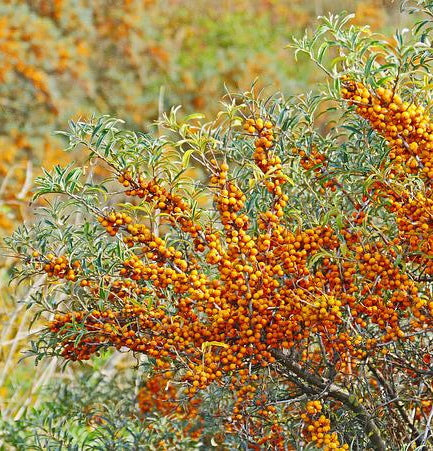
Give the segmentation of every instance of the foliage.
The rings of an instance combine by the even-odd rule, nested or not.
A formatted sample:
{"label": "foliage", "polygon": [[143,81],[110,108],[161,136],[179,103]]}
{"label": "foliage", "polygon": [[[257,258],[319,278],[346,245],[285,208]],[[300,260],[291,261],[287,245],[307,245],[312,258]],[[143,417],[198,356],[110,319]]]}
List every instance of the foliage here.
{"label": "foliage", "polygon": [[[26,303],[47,319],[46,327],[38,332],[31,352],[38,360],[55,357],[67,362],[91,360],[110,349],[132,354],[137,360],[138,378],[145,374],[137,392],[129,381],[128,408],[139,431],[153,429],[153,422],[136,423],[137,405],[143,416],[156,412],[173,419],[172,427],[183,430],[178,440],[200,440],[203,444],[238,449],[420,449],[432,446],[433,397],[432,393],[433,297],[432,231],[433,125],[430,117],[431,91],[430,5],[419,1],[412,4],[428,17],[388,40],[356,25],[347,14],[323,16],[318,29],[294,40],[295,55],[306,54],[325,74],[328,82],[320,91],[287,99],[280,94],[265,99],[252,90],[241,95],[227,94],[223,109],[210,121],[199,113],[180,118],[176,108],[162,117],[155,132],[145,133],[125,129],[122,121],[106,116],[70,122],[70,130],[62,133],[69,143],[67,150],[89,155],[85,165],[56,166],[37,179],[38,222],[20,227],[6,243],[20,261],[15,278],[23,284],[41,283]],[[208,178],[190,178],[186,171],[193,164],[203,166]],[[104,179],[92,176],[95,165],[103,166],[109,175]]]}
{"label": "foliage", "polygon": [[[69,385],[59,380],[53,385],[46,386],[44,394],[47,400],[37,407],[29,409],[20,420],[13,422],[0,420],[0,443],[19,449],[31,449],[35,450],[56,449],[78,450],[83,449],[105,450],[152,449],[171,449],[176,450],[197,449],[200,443],[183,433],[183,425],[174,421],[168,417],[163,417],[154,412],[146,417],[139,415],[130,392],[131,386],[135,383],[122,373],[109,377],[105,374],[96,371],[92,374],[85,374]],[[52,399],[52,393],[56,393],[56,397]]]}

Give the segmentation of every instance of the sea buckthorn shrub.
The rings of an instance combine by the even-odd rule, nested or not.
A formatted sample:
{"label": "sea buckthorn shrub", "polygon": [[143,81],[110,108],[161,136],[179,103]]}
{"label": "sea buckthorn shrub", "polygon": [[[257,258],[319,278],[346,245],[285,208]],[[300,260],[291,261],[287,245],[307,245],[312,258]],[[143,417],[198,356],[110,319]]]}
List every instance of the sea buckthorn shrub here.
{"label": "sea buckthorn shrub", "polygon": [[[84,166],[58,166],[38,179],[35,198],[46,203],[39,210],[39,222],[19,228],[7,242],[21,262],[16,275],[21,282],[41,277],[46,281],[30,300],[47,318],[46,327],[38,332],[32,351],[38,359],[55,356],[67,362],[88,361],[108,349],[131,353],[147,373],[136,396],[137,408],[144,417],[155,410],[185,425],[184,434],[212,446],[246,449],[399,449],[431,446],[433,306],[431,257],[432,227],[430,215],[432,135],[429,34],[433,7],[420,1],[412,8],[428,14],[408,32],[397,32],[393,40],[385,40],[350,23],[350,16],[328,16],[315,33],[293,42],[297,53],[304,52],[330,77],[322,91],[287,99],[280,95],[264,100],[253,91],[226,97],[223,110],[212,120],[196,114],[180,120],[175,108],[158,123],[158,134],[133,132],[111,117],[70,122],[67,150],[87,153],[90,162]],[[204,180],[189,179],[185,172],[192,163],[201,165],[209,176]],[[102,164],[112,175],[101,182],[89,175],[89,165]],[[340,55],[326,66],[325,53]],[[207,199],[207,205],[198,202],[199,197]]]}
{"label": "sea buckthorn shrub", "polygon": [[[225,86],[237,91],[247,89],[255,78],[257,88],[267,87],[269,93],[276,89],[301,91],[308,78],[315,79],[320,75],[311,69],[312,65],[305,58],[302,73],[285,47],[290,35],[312,24],[318,14],[327,10],[354,9],[359,2],[350,0],[322,0],[313,4],[299,0],[221,2],[217,0],[149,0],[111,1],[108,8],[106,0],[79,1],[3,0],[0,8],[0,239],[12,232],[18,223],[31,220],[33,211],[29,203],[32,193],[32,180],[39,175],[41,166],[50,169],[65,157],[62,151],[63,142],[52,131],[64,127],[68,119],[108,113],[124,118],[132,129],[141,130],[158,117],[159,111],[181,103],[186,114],[196,110],[215,114]],[[14,302],[7,286],[10,259],[0,259],[0,322],[7,322],[0,335],[0,385],[5,385],[18,410],[23,406],[17,396],[14,370],[25,342],[26,320],[32,315]],[[12,402],[0,400],[0,411],[12,406]],[[104,168],[97,164],[93,169],[96,175],[104,175]],[[80,161],[84,155],[76,153],[67,158]],[[200,167],[190,170],[200,175]],[[377,4],[376,11],[383,11],[383,7]],[[30,399],[24,391],[22,399]],[[17,346],[8,346],[14,340]]]}
{"label": "sea buckthorn shrub", "polygon": [[[257,87],[300,89],[306,77],[299,78],[297,67],[290,62],[291,55],[285,48],[289,35],[312,23],[319,11],[298,0],[258,1],[253,4],[246,0],[236,2],[173,0],[153,0],[111,1],[99,0],[83,1],[5,0],[0,5],[0,238],[11,233],[20,221],[31,221],[33,209],[29,203],[32,193],[32,180],[39,175],[41,166],[50,169],[65,157],[62,151],[63,142],[52,131],[64,127],[69,118],[87,117],[99,112],[115,114],[127,120],[132,129],[141,130],[158,117],[159,112],[172,105],[183,104],[185,114],[199,108],[203,112],[216,112],[225,85],[236,91],[247,89],[257,76]],[[0,258],[0,323],[4,324],[0,333],[0,391],[7,394],[0,398],[0,410],[10,412],[13,417],[22,409],[22,403],[35,398],[28,395],[32,388],[27,379],[17,390],[16,379],[16,365],[26,344],[26,331],[31,313],[15,303],[7,285],[10,259]],[[104,167],[95,164],[94,175],[104,176]],[[79,161],[86,155],[75,153],[68,158]],[[336,2],[325,0],[319,3],[323,9]],[[200,168],[194,168],[195,174],[200,174]],[[306,69],[314,78],[317,74]]]}

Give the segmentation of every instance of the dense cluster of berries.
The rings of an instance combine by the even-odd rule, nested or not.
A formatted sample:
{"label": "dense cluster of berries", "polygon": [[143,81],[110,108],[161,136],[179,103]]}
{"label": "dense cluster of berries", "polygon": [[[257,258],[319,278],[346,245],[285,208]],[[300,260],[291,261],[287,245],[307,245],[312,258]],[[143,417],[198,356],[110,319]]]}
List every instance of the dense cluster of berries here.
{"label": "dense cluster of berries", "polygon": [[341,451],[349,450],[349,445],[345,444],[340,444],[336,433],[331,431],[330,420],[322,414],[322,403],[318,400],[308,402],[305,409],[306,413],[301,414],[301,417],[304,422],[303,435],[307,443],[313,443],[317,447],[322,448],[326,451],[334,450]]}
{"label": "dense cluster of berries", "polygon": [[[128,327],[128,318],[137,317],[141,317],[141,322],[137,327],[152,327],[154,321],[148,316],[153,314],[155,322],[164,315],[162,311],[153,312],[141,307],[134,306],[127,304],[122,310],[103,310],[105,311],[94,310],[90,312],[74,312],[56,315],[54,319],[50,324],[50,330],[54,333],[67,336],[62,344],[63,348],[62,356],[71,360],[86,360],[103,345],[108,344],[112,345],[119,349],[125,346],[138,351],[145,351],[149,348],[147,339],[136,335],[135,328]],[[75,324],[80,321],[88,332],[88,334],[77,342],[76,340],[77,334],[74,334]],[[157,353],[150,352],[151,355],[156,355]]]}
{"label": "dense cluster of berries", "polygon": [[395,191],[389,186],[381,185],[377,183],[375,187],[379,193],[385,197],[389,203],[387,207],[389,211],[395,213],[396,221],[399,233],[399,244],[407,247],[411,254],[410,261],[424,268],[425,274],[433,275],[433,224],[431,220],[433,212],[432,188],[430,188],[425,191],[418,191],[415,193],[411,193],[406,190]]}
{"label": "dense cluster of berries", "polygon": [[129,224],[132,222],[132,218],[124,213],[119,213],[113,212],[106,216],[98,218],[98,219],[101,224],[106,230],[108,234],[112,236],[116,235],[120,228]]}
{"label": "dense cluster of berries", "polygon": [[77,271],[80,267],[80,261],[75,261],[71,264],[66,256],[61,256],[57,257],[53,254],[49,254],[45,257],[40,255],[39,252],[35,251],[32,256],[35,261],[37,266],[39,267],[42,265],[43,269],[50,277],[54,277],[60,279],[65,279],[71,281],[75,281],[77,278]]}
{"label": "dense cluster of berries", "polygon": [[370,122],[373,128],[386,138],[391,150],[389,156],[394,164],[394,170],[398,173],[404,172],[413,174],[418,173],[430,179],[433,179],[433,126],[426,110],[423,106],[403,101],[391,88],[380,87],[374,92],[370,91],[368,87],[361,83],[345,79],[342,91],[343,97],[356,106],[356,110],[359,114]]}
{"label": "dense cluster of berries", "polygon": [[[392,299],[401,304],[402,309],[411,305],[414,315],[420,323],[430,323],[433,310],[425,300],[418,297],[415,282],[407,280],[408,275],[397,276],[393,263],[396,258],[395,251],[391,246],[398,247],[405,255],[406,263],[428,275],[433,274],[433,266],[431,257],[433,253],[433,225],[431,221],[432,204],[431,199],[433,192],[428,180],[424,187],[410,190],[403,186],[393,184],[393,179],[404,181],[408,174],[415,174],[419,177],[429,180],[433,177],[432,155],[433,143],[433,125],[424,106],[403,101],[392,89],[380,87],[375,91],[371,91],[364,84],[345,78],[342,91],[343,97],[356,106],[356,111],[369,122],[376,131],[385,138],[390,148],[391,171],[389,181],[377,181],[370,186],[373,200],[383,199],[386,209],[394,214],[399,236],[390,243],[388,251],[390,255],[386,271],[394,271],[394,281],[389,281],[388,288],[393,290]],[[372,266],[371,279],[378,267],[382,269],[381,264]],[[374,303],[379,311],[383,311],[376,303],[383,298],[379,297]],[[397,310],[394,310],[393,323],[397,322]],[[384,317],[386,323],[390,319],[385,312]],[[409,300],[405,293],[411,293]],[[401,332],[397,329],[397,334],[401,336]],[[394,323],[391,327],[396,328]]]}
{"label": "dense cluster of berries", "polygon": [[261,118],[255,119],[251,118],[245,121],[244,126],[244,130],[256,137],[255,142],[255,150],[253,155],[253,159],[261,170],[266,174],[272,166],[276,164],[280,164],[281,162],[279,158],[272,154],[271,149],[274,145],[275,138],[273,129],[274,127],[271,121],[265,121]]}
{"label": "dense cluster of berries", "polygon": [[118,179],[124,186],[129,188],[125,193],[130,196],[137,196],[146,202],[153,203],[155,208],[166,214],[162,217],[167,219],[172,225],[179,225],[182,230],[190,234],[194,238],[198,238],[201,228],[199,224],[193,222],[190,217],[190,210],[188,206],[181,196],[176,194],[174,195],[168,190],[162,186],[153,179],[147,181],[145,177],[140,175],[134,178],[130,171],[125,171]]}
{"label": "dense cluster of berries", "polygon": [[301,165],[305,170],[309,170],[314,169],[316,173],[320,173],[322,169],[324,164],[326,164],[326,156],[318,151],[317,148],[313,148],[310,154],[307,154],[304,150],[300,150],[298,153],[301,157],[300,161]]}
{"label": "dense cluster of berries", "polygon": [[[234,410],[236,422],[245,404],[254,404],[256,386],[246,383],[252,376],[247,368],[251,365],[268,366],[275,361],[271,351],[275,348],[289,348],[316,333],[334,333],[338,327],[342,302],[332,297],[323,296],[322,288],[312,289],[316,277],[307,267],[308,258],[322,249],[332,249],[338,247],[338,241],[331,229],[324,227],[293,231],[280,222],[288,199],[283,190],[285,180],[279,158],[271,154],[273,145],[272,124],[255,121],[250,123],[257,136],[255,158],[257,165],[263,170],[271,173],[266,183],[267,189],[274,195],[275,201],[260,217],[258,233],[249,231],[249,219],[245,211],[245,195],[227,175],[228,167],[224,162],[211,180],[214,191],[214,201],[220,216],[222,229],[206,230],[202,235],[206,261],[214,266],[219,275],[215,277],[188,262],[183,254],[152,233],[145,225],[135,223],[128,214],[112,212],[98,219],[109,235],[121,234],[134,251],[124,262],[119,272],[119,280],[129,280],[140,287],[144,282],[161,304],[155,301],[153,309],[130,304],[125,296],[123,308],[103,311],[96,310],[81,317],[87,334],[79,340],[73,332],[69,316],[59,316],[51,324],[51,332],[66,336],[63,345],[63,356],[74,360],[87,358],[100,347],[109,343],[118,348],[126,347],[159,359],[175,359],[179,353],[186,356],[189,366],[179,381],[187,384],[184,393],[191,397],[214,381],[223,383],[226,376],[236,375],[234,390],[238,397]],[[184,207],[175,212],[171,207],[176,197],[148,182],[140,180],[140,190],[129,190],[130,195],[135,194],[168,212],[183,215]],[[177,296],[175,317],[166,313],[163,304],[168,289]],[[177,225],[196,239],[199,227],[178,220]],[[125,174],[121,180],[124,185],[134,183],[131,175]],[[264,404],[262,411],[264,417],[270,412]]]}
{"label": "dense cluster of berries", "polygon": [[[162,262],[171,261],[177,270],[185,271],[188,267],[188,263],[182,258],[182,253],[171,246],[167,246],[165,240],[156,235],[144,224],[134,223],[132,217],[124,213],[113,212],[106,216],[98,218],[99,222],[106,229],[107,233],[113,236],[121,229],[125,234],[123,241],[130,247],[137,245],[141,245],[142,256],[150,260]],[[128,266],[127,262],[124,263]]]}
{"label": "dense cluster of berries", "polygon": [[264,183],[269,192],[274,193],[275,199],[271,212],[276,218],[280,218],[284,215],[283,210],[287,203],[288,196],[282,193],[282,186],[286,183],[287,179],[282,170],[282,164],[281,159],[273,150],[275,140],[274,131],[274,127],[271,121],[264,121],[260,118],[256,119],[251,118],[246,120],[243,128],[250,133],[256,136],[254,144],[255,148],[253,155],[254,162],[267,176]]}
{"label": "dense cluster of berries", "polygon": [[[79,346],[74,345],[74,340],[77,338],[78,334],[73,332],[76,326],[84,321],[86,317],[86,313],[79,311],[81,312],[70,312],[62,314],[56,314],[54,320],[49,323],[49,328],[52,333],[57,334],[62,338],[61,343],[62,348],[61,355],[65,358],[73,361],[80,360],[78,361],[87,360],[100,349],[101,343],[106,343],[106,337],[101,335],[95,337],[91,333],[81,338]],[[111,312],[106,313],[105,317],[112,317]],[[66,334],[68,338],[64,339],[61,337]]]}
{"label": "dense cluster of berries", "polygon": [[309,153],[302,149],[295,148],[291,150],[296,154],[300,156],[300,165],[307,171],[313,171],[315,177],[321,184],[320,192],[323,194],[325,188],[330,188],[332,192],[337,190],[337,182],[329,169],[329,163],[325,154],[321,153],[314,145]]}
{"label": "dense cluster of berries", "polygon": [[163,373],[158,373],[148,378],[143,386],[139,391],[137,398],[138,404],[141,412],[145,414],[154,411],[156,411],[164,415],[171,415],[175,414],[178,418],[182,418],[191,420],[197,417],[198,413],[198,407],[201,401],[198,398],[193,400],[186,406],[179,405],[178,399],[178,390],[173,379],[175,375],[168,370]]}
{"label": "dense cluster of berries", "polygon": [[217,208],[220,213],[221,221],[227,231],[234,225],[238,229],[248,229],[248,217],[245,215],[237,215],[237,213],[244,208],[246,197],[241,190],[237,187],[235,183],[227,180],[227,173],[228,167],[225,163],[221,165],[219,173],[211,178],[211,183],[217,186],[217,190],[215,194],[214,199]]}
{"label": "dense cluster of berries", "polygon": [[[202,423],[198,414],[201,402],[200,398],[193,399],[186,405],[181,406],[178,400],[179,391],[173,381],[174,373],[167,371],[158,373],[148,378],[140,389],[137,396],[138,407],[144,416],[153,414],[164,415],[185,422],[182,432],[192,438],[197,440],[202,435],[203,427]],[[169,447],[165,442],[158,444],[158,449],[167,450],[173,449],[176,443],[176,437]],[[150,423],[147,429],[152,430],[154,424]],[[163,363],[160,367],[167,367]]]}
{"label": "dense cluster of berries", "polygon": [[140,389],[137,396],[137,400],[139,408],[142,414],[146,415],[155,413],[173,417],[186,423],[183,429],[183,433],[188,435],[192,438],[198,439],[202,433],[203,429],[203,425],[198,411],[202,401],[199,397],[189,400],[188,404],[183,403],[182,406],[179,402],[179,390],[174,379],[176,375],[169,370],[169,365],[165,362],[158,360],[157,365],[159,372],[148,378]]}

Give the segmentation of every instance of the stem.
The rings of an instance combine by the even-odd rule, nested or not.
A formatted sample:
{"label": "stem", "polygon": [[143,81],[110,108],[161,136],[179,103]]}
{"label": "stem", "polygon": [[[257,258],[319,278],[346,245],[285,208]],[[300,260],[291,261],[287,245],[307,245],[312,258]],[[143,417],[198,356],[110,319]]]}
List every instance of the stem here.
{"label": "stem", "polygon": [[298,364],[294,362],[280,350],[274,350],[272,354],[285,369],[293,373],[318,390],[325,391],[331,397],[341,402],[350,410],[356,414],[356,418],[361,427],[364,429],[367,436],[373,449],[379,451],[386,451],[386,446],[384,441],[381,436],[378,428],[369,414],[361,404],[356,401],[355,397],[345,390],[333,383],[329,384],[319,376],[311,374],[305,370]]}
{"label": "stem", "polygon": [[430,426],[433,416],[433,407],[432,405],[426,424],[426,428],[422,439],[421,446],[425,446],[429,437],[431,434],[431,426]]}
{"label": "stem", "polygon": [[397,409],[404,422],[404,423],[408,425],[412,432],[413,436],[418,436],[418,431],[411,422],[404,408],[400,403],[399,398],[391,386],[387,382],[385,379],[373,365],[368,365],[369,370],[370,370],[376,379],[384,389],[388,396],[397,399],[395,403]]}

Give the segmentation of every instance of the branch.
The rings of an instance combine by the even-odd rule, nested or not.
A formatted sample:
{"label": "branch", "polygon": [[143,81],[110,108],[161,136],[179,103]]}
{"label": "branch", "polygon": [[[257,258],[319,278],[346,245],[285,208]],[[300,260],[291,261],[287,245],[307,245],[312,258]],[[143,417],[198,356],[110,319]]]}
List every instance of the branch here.
{"label": "branch", "polygon": [[388,396],[392,397],[397,399],[395,403],[397,409],[405,423],[408,425],[412,432],[413,436],[417,436],[419,433],[418,431],[411,422],[404,408],[400,403],[399,398],[391,386],[387,382],[385,379],[373,365],[369,364],[368,367],[376,379],[384,389]]}
{"label": "branch", "polygon": [[358,421],[365,431],[368,438],[373,449],[379,451],[386,451],[386,445],[380,435],[380,431],[369,414],[361,404],[356,401],[355,397],[340,387],[333,383],[329,384],[320,377],[312,374],[304,370],[301,366],[294,362],[280,350],[273,350],[272,353],[279,363],[283,365],[284,367],[309,384],[321,390],[326,390],[329,396],[341,402],[350,410],[355,413]]}

